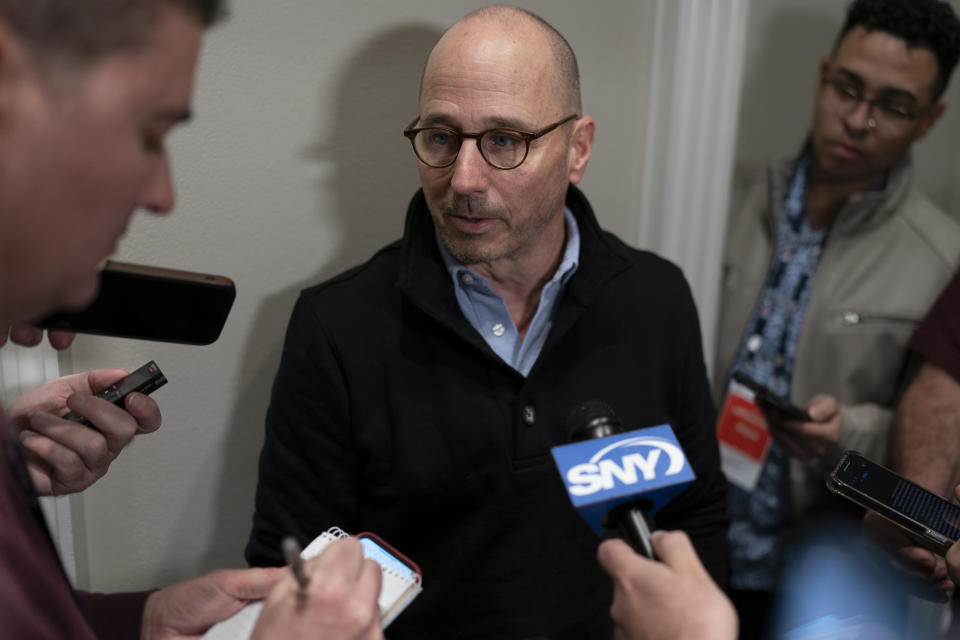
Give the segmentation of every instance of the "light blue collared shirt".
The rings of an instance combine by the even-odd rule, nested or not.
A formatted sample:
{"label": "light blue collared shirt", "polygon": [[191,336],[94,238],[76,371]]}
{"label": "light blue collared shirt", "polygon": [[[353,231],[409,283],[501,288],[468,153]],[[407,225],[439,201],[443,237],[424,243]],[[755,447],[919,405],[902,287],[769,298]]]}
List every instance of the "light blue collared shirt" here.
{"label": "light blue collared shirt", "polygon": [[564,214],[567,239],[565,251],[561,262],[553,276],[543,287],[536,312],[523,339],[521,339],[504,301],[491,287],[487,279],[464,266],[451,255],[438,236],[437,241],[441,254],[453,281],[457,301],[464,316],[498,356],[514,369],[526,377],[539,356],[551,328],[557,300],[577,268],[580,248],[580,236],[576,221],[571,211],[565,207]]}

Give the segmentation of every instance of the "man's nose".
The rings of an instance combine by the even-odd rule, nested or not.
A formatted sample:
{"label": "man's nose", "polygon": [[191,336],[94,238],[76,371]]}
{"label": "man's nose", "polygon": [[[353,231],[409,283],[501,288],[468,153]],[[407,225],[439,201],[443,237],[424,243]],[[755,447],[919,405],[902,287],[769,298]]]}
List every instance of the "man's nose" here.
{"label": "man's nose", "polygon": [[148,176],[142,193],[140,205],[149,211],[155,213],[167,213],[173,208],[175,201],[175,193],[172,181],[170,162],[169,158],[165,153],[162,157],[157,159]]}
{"label": "man's nose", "polygon": [[464,194],[485,190],[488,183],[489,171],[493,169],[485,160],[474,140],[470,139],[465,139],[462,144],[457,158],[453,166],[453,172],[451,180],[451,185],[456,192]]}
{"label": "man's nose", "polygon": [[856,134],[863,135],[875,129],[876,125],[876,121],[873,114],[873,106],[868,100],[861,100],[843,119],[844,124],[848,131]]}

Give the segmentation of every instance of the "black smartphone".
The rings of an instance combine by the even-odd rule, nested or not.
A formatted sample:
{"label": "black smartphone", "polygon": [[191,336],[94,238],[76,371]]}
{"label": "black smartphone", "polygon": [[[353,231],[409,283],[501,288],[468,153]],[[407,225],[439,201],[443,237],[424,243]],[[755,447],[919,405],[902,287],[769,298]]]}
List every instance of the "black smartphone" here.
{"label": "black smartphone", "polygon": [[[125,398],[129,393],[136,392],[149,394],[167,383],[167,379],[155,362],[151,360],[143,366],[96,394],[96,397],[103,398],[119,407],[123,407]],[[93,424],[79,413],[71,411],[63,416],[63,418],[94,428]]]}
{"label": "black smartphone", "polygon": [[235,285],[231,279],[221,276],[120,262],[109,262],[101,273],[100,291],[92,304],[82,311],[53,314],[33,324],[43,329],[58,329],[109,336],[197,345],[211,344],[219,337],[236,295]]}
{"label": "black smartphone", "polygon": [[853,451],[847,450],[827,479],[827,488],[866,508],[874,510],[883,517],[904,529],[923,546],[943,557],[960,535],[960,506],[954,504]]}
{"label": "black smartphone", "polygon": [[805,422],[812,422],[812,418],[806,410],[793,404],[785,398],[779,395],[741,371],[735,371],[732,375],[733,380],[745,386],[753,392],[758,405],[766,405],[774,409],[790,420]]}

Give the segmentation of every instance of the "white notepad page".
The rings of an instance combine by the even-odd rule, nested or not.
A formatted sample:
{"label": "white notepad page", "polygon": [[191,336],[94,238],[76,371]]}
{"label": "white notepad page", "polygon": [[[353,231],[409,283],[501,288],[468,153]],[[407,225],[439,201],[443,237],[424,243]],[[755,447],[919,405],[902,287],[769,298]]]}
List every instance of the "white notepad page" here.
{"label": "white notepad page", "polygon": [[[422,581],[419,575],[392,561],[390,555],[382,551],[378,551],[379,547],[369,538],[361,538],[365,557],[375,559],[381,566],[382,580],[378,603],[381,613],[382,628],[386,628],[397,616],[422,590]],[[262,601],[248,605],[229,618],[215,625],[203,636],[203,640],[245,640],[249,638],[262,608]],[[302,552],[300,557],[307,559],[320,554],[331,542],[348,535],[336,526],[316,537]]]}

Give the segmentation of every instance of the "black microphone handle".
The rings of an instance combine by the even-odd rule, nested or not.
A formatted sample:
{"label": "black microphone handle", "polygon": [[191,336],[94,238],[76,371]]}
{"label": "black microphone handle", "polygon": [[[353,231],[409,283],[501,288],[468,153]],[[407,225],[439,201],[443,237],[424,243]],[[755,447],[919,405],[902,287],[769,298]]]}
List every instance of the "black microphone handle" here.
{"label": "black microphone handle", "polygon": [[[580,403],[567,416],[566,425],[571,441],[575,442],[605,437],[623,432],[622,424],[612,408],[604,402],[595,400]],[[645,512],[641,505],[650,501],[640,501],[640,506],[635,502],[617,508],[607,516],[617,522],[622,535],[637,553],[651,559],[656,559],[652,548],[650,527]]]}
{"label": "black microphone handle", "polygon": [[634,507],[621,509],[615,516],[622,534],[626,540],[637,553],[651,559],[656,559],[651,542],[651,532],[645,514],[641,509]]}

